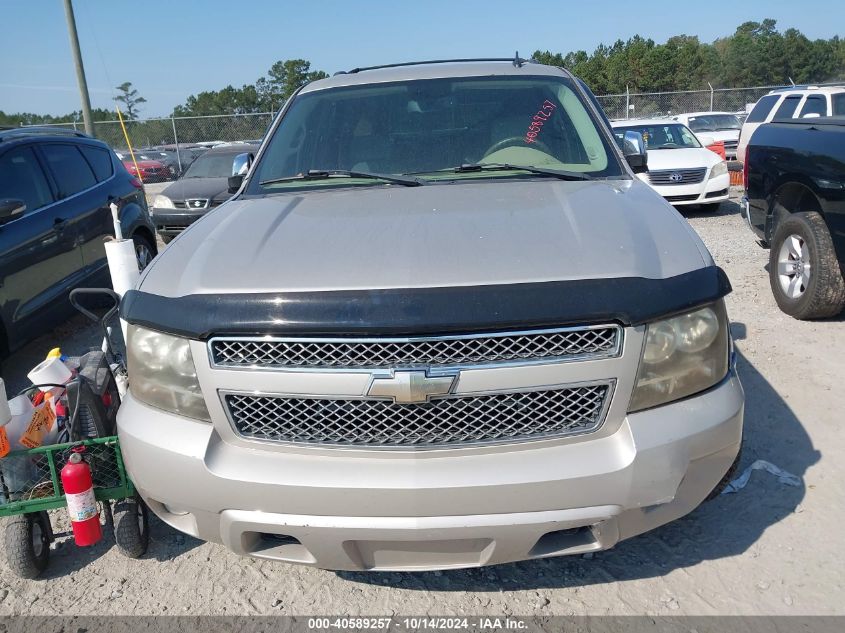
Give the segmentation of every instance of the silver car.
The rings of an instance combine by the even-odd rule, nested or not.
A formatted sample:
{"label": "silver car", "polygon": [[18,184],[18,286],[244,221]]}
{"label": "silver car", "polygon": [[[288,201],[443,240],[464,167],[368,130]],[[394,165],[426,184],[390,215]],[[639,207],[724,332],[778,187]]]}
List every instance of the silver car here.
{"label": "silver car", "polygon": [[128,323],[129,394],[119,412],[119,434],[128,471],[146,503],[165,523],[201,539],[217,542],[243,555],[342,570],[418,570],[469,567],[601,550],[686,514],[723,486],[741,445],[744,396],[737,376],[724,301],[731,285],[687,222],[634,173],[646,169],[647,156],[641,136],[632,131],[618,147],[600,107],[584,84],[566,71],[518,59],[401,65],[351,71],[310,83],[289,99],[255,157],[239,155],[230,184],[235,195],[178,236],[124,299],[121,315]]}

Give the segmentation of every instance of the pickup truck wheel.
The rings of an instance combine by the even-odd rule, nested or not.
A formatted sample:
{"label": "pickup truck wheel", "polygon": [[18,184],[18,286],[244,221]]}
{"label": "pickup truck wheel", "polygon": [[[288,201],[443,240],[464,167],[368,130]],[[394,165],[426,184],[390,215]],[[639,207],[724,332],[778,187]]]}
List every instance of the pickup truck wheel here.
{"label": "pickup truck wheel", "polygon": [[815,212],[794,213],[778,223],[772,243],[769,265],[770,284],[777,304],[783,312],[798,319],[809,319],[829,317],[838,314],[845,306],[845,283],[827,226],[821,216]]}
{"label": "pickup truck wheel", "polygon": [[738,454],[726,473],[713,490],[709,493],[705,499],[705,501],[710,501],[718,497],[727,486],[734,478],[738,469],[742,454],[742,449],[741,445]]}

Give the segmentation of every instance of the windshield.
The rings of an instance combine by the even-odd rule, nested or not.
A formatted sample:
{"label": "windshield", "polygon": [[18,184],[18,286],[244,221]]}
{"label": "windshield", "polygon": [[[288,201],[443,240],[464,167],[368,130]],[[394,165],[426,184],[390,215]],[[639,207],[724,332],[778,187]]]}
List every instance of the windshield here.
{"label": "windshield", "polygon": [[741,130],[741,123],[738,117],[732,114],[715,114],[711,115],[703,115],[689,118],[689,127],[693,132],[712,131]]}
{"label": "windshield", "polygon": [[232,173],[233,160],[237,154],[227,153],[221,153],[217,154],[206,154],[196,159],[191,165],[185,173],[184,178],[221,178],[230,176]]}
{"label": "windshield", "polygon": [[[563,77],[514,77],[509,76],[420,80],[319,90],[297,96],[270,140],[251,178],[248,193],[265,193],[292,186],[335,186],[338,179],[276,182],[313,171],[341,170],[389,175],[419,174],[428,182],[439,179],[529,177],[527,173],[492,169],[455,173],[455,166],[494,163],[552,168],[598,176],[621,176],[625,173],[569,80]],[[372,180],[357,182],[352,175],[340,180],[340,184],[384,185],[386,181]]]}
{"label": "windshield", "polygon": [[614,127],[613,132],[618,141],[621,145],[626,131],[635,131],[641,133],[646,144],[648,150],[653,150],[687,148],[700,148],[701,145],[695,136],[686,126],[676,123],[635,125],[623,127]]}

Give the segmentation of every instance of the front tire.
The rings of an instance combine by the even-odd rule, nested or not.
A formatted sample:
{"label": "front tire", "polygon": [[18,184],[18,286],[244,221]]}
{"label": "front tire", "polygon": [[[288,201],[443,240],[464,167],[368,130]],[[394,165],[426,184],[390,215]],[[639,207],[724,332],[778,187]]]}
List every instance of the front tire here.
{"label": "front tire", "polygon": [[783,312],[797,319],[812,319],[836,316],[845,306],[845,283],[828,228],[818,212],[800,212],[788,216],[778,224],[771,245],[769,267],[770,284],[775,300]]}
{"label": "front tire", "polygon": [[742,455],[742,447],[740,446],[737,456],[725,474],[713,490],[709,493],[705,499],[705,501],[710,501],[719,496],[734,478],[738,470]]}

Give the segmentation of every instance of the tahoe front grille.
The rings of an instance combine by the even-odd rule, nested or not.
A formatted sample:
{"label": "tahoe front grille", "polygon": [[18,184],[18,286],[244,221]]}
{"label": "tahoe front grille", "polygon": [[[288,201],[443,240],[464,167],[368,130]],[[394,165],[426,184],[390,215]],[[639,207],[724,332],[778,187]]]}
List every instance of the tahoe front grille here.
{"label": "tahoe front grille", "polygon": [[693,168],[691,169],[663,170],[655,171],[649,171],[648,176],[651,184],[663,186],[670,185],[684,185],[702,183],[706,172],[706,168]]}
{"label": "tahoe front grille", "polygon": [[311,368],[352,369],[424,366],[474,365],[513,361],[608,358],[620,355],[622,331],[618,325],[602,326],[565,328],[506,333],[474,334],[434,337],[351,339],[271,338],[212,338],[209,344],[212,363],[216,367]]}
{"label": "tahoe front grille", "polygon": [[239,435],[251,439],[285,443],[360,448],[414,449],[449,447],[480,443],[526,441],[592,432],[601,426],[612,391],[612,381],[539,391],[469,395],[448,395],[418,404],[397,404],[387,400],[365,399],[341,399],[224,393],[225,406],[233,427]]}

